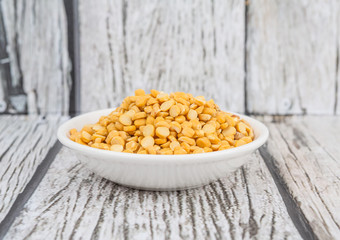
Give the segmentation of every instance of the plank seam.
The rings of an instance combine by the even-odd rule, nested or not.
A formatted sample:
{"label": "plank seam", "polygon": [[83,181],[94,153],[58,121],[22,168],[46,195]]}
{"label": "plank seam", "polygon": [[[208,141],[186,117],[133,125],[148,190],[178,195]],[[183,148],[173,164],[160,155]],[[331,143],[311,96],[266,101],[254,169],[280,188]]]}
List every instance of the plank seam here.
{"label": "plank seam", "polygon": [[67,20],[67,27],[68,49],[69,56],[71,63],[72,67],[71,72],[71,79],[72,81],[70,93],[70,98],[69,115],[74,116],[80,112],[80,86],[81,88],[80,79],[80,32],[79,23],[78,0],[64,0],[64,6],[66,14]]}
{"label": "plank seam", "polygon": [[0,37],[0,74],[3,74],[4,77],[4,81],[1,81],[0,84],[1,84],[3,89],[8,91],[3,91],[5,103],[1,103],[5,105],[6,106],[0,106],[0,108],[5,110],[0,114],[6,114],[6,113],[8,109],[9,97],[8,88],[8,84],[11,80],[10,67],[9,56],[6,49],[7,45],[7,38],[4,23],[2,11],[1,0],[0,2]]}
{"label": "plank seam", "polygon": [[249,114],[248,105],[248,97],[247,86],[248,88],[247,79],[247,75],[248,77],[247,70],[247,52],[248,30],[248,4],[249,4],[248,0],[245,0],[244,20],[245,27],[244,32],[244,110],[245,114]]}
{"label": "plank seam", "polygon": [[45,175],[60,149],[61,149],[61,144],[56,139],[56,142],[53,146],[48,152],[44,160],[40,163],[31,179],[26,186],[22,193],[19,194],[8,213],[0,224],[0,240],[2,240],[13,223],[16,218],[21,212],[23,210],[24,206],[33,194],[38,186]]}
{"label": "plank seam", "polygon": [[318,239],[308,222],[302,211],[294,199],[289,192],[288,186],[284,182],[280,176],[277,169],[272,162],[276,160],[274,158],[267,150],[267,144],[259,149],[260,154],[266,165],[271,175],[280,194],[286,207],[288,213],[294,225],[298,231],[301,237],[306,240],[314,239]]}

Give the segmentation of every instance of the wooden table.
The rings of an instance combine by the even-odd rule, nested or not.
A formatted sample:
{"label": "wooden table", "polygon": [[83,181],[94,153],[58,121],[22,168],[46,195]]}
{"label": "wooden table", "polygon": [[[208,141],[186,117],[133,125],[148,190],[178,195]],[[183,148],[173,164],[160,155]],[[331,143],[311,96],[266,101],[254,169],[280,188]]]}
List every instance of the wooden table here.
{"label": "wooden table", "polygon": [[319,117],[315,116],[283,117],[262,116],[258,118],[267,124],[271,134],[267,144],[254,154],[247,164],[228,177],[198,189],[174,192],[150,192],[128,189],[98,177],[80,165],[77,159],[56,141],[56,127],[68,118],[50,114],[65,114],[90,111],[118,106],[124,97],[132,95],[137,88],[188,92],[214,99],[222,109],[253,114],[340,115],[340,47],[340,0],[293,1],[269,0],[235,1],[168,1],[146,0],[142,1],[40,0],[0,0],[0,113],[26,114],[30,116],[0,115],[0,239],[230,239],[340,239],[340,117]]}
{"label": "wooden table", "polygon": [[0,137],[1,141],[0,156],[0,238],[9,239],[251,239],[339,239],[340,235],[340,133],[340,117],[318,117],[314,116],[288,117],[256,117],[266,123],[270,131],[270,138],[266,145],[252,155],[252,159],[248,163],[228,177],[217,181],[207,186],[186,191],[156,192],[140,191],[120,186],[96,175],[83,167],[68,149],[62,147],[56,140],[56,130],[58,125],[69,117],[52,116],[8,116],[0,116]]}

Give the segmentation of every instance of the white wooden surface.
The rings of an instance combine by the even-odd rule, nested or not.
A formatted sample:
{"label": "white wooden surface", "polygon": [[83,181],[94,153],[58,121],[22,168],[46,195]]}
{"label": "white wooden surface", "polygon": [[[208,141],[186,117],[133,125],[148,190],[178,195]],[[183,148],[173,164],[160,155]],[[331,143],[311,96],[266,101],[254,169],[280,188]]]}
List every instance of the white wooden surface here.
{"label": "white wooden surface", "polygon": [[1,145],[0,150],[0,223],[8,212],[17,197],[23,190],[30,180],[39,164],[41,163],[50,148],[52,147],[56,140],[55,132],[57,127],[65,118],[57,116],[49,116],[45,118],[38,116],[0,116],[0,141]]}
{"label": "white wooden surface", "polygon": [[40,1],[36,0],[1,0],[1,14],[4,21],[4,26],[6,31],[7,49],[10,61],[11,83],[11,96],[5,100],[12,105],[8,110],[11,112],[24,112],[26,103],[28,113],[68,113],[69,104],[70,78],[69,74],[71,66],[68,56],[67,41],[67,25],[63,1],[59,0]]}
{"label": "white wooden surface", "polygon": [[[202,188],[177,192],[151,192],[134,190],[119,186],[97,176],[84,168],[67,149],[62,149],[44,178],[7,233],[4,239],[34,239],[55,238],[91,239],[124,238],[137,239],[164,238],[177,239],[210,239],[249,238],[266,239],[301,238],[295,227],[302,227],[293,224],[274,182],[262,158],[270,165],[278,179],[280,185],[287,189],[287,193],[281,193],[284,197],[293,199],[313,234],[320,239],[336,239],[339,235],[340,211],[340,151],[336,143],[340,141],[339,137],[340,121],[339,117],[266,117],[262,119],[269,125],[271,136],[267,145],[258,153],[254,154],[250,163],[226,178]],[[19,192],[25,185],[38,161],[42,158],[51,144],[52,129],[57,125],[57,118],[48,119],[48,124],[37,117],[33,118],[4,116],[1,120],[0,138],[3,143],[1,165],[9,167],[0,171],[1,180],[0,197],[2,219]],[[37,148],[41,142],[47,142],[47,148]],[[8,136],[14,136],[6,141],[2,140]],[[32,141],[24,142],[28,137]]]}
{"label": "white wooden surface", "polygon": [[120,0],[114,1],[101,1],[79,0],[81,68],[81,110],[84,112],[118,105],[126,95],[131,95],[136,88],[153,89],[168,91],[183,91],[212,98],[223,107],[235,111],[244,112],[244,37],[245,31],[244,16],[245,6],[243,1],[182,1],[165,1],[149,0],[141,2]]}
{"label": "white wooden surface", "polygon": [[[335,107],[336,115],[340,115],[340,70],[339,72],[340,66],[340,48],[338,48],[337,51],[337,60],[338,58],[337,65],[337,77],[336,94]],[[340,14],[338,14],[338,22],[340,22]],[[340,24],[338,24],[338,32],[340,32]],[[338,38],[338,46],[340,46],[340,38]],[[340,10],[340,7],[339,8]]]}
{"label": "white wooden surface", "polygon": [[277,190],[269,172],[259,154],[254,154],[250,163],[228,177],[203,188],[177,192],[151,192],[134,190],[119,186],[95,175],[82,167],[69,150],[64,148],[57,157],[40,185],[12,226],[5,239],[151,239],[270,239],[301,239],[288,215],[280,195]]}
{"label": "white wooden surface", "polygon": [[[148,0],[142,2],[130,0],[99,1],[79,0],[81,68],[81,112],[115,106],[136,88],[182,91],[214,98],[222,108],[239,112],[274,114],[340,114],[340,36],[340,4],[337,0],[293,1],[277,1],[260,0],[248,1],[248,9],[242,1],[197,1],[193,2]],[[63,148],[47,174],[6,235],[6,239],[87,238],[130,238],[213,239],[249,238],[268,239],[301,239],[287,212],[286,208],[262,158],[269,164],[300,210],[315,236],[321,239],[337,239],[340,235],[340,155],[339,144],[340,118],[331,117],[307,117],[279,118],[265,117],[271,132],[270,140],[260,154],[253,155],[253,161],[229,177],[203,188],[179,192],[150,192],[133,190],[119,186],[96,176],[85,169]],[[27,106],[28,113],[68,113],[71,82],[69,76],[71,67],[67,47],[67,25],[63,0],[1,0],[0,14],[4,22],[5,35],[10,63],[11,77],[10,86],[4,85],[4,75],[0,76],[0,112],[4,112],[8,102],[10,112],[23,112]],[[55,129],[61,121],[60,117],[50,116],[45,119],[39,116],[1,116],[0,124],[0,225],[20,192],[24,189],[55,140]]]}
{"label": "white wooden surface", "polygon": [[340,117],[295,117],[291,118],[281,118],[275,123],[268,123],[269,128],[271,135],[267,147],[261,150],[264,154],[272,157],[270,161],[275,168],[294,199],[303,212],[306,219],[319,239],[337,239],[340,235],[340,152],[339,147],[340,137],[339,133],[340,129]]}
{"label": "white wooden surface", "polygon": [[296,1],[292,0],[283,1],[277,0],[255,0],[249,2],[247,29],[247,76],[248,110],[252,113],[279,114],[299,114],[303,113],[314,114],[332,114],[336,112],[335,106],[336,98],[336,85],[338,69],[339,54],[340,2],[336,0],[317,0],[313,1],[303,0]]}
{"label": "white wooden surface", "polygon": [[[243,1],[205,1],[201,0],[193,2],[148,0],[143,2],[131,0],[97,1],[79,0],[79,29],[73,29],[80,32],[80,73],[81,111],[85,112],[96,109],[116,106],[124,96],[132,94],[134,88],[154,88],[169,91],[183,91],[214,98],[224,109],[240,112],[271,114],[340,114],[340,76],[339,65],[340,3],[336,0],[317,0],[313,1],[301,0],[276,1],[260,0],[248,1],[248,11]],[[2,0],[0,14],[4,22],[9,57],[11,74],[10,86],[5,86],[4,76],[0,76],[0,112],[24,112],[27,104],[28,113],[67,113],[69,106],[69,95],[71,82],[69,76],[71,67],[67,45],[67,29],[67,23],[63,0],[44,1],[36,0]]]}

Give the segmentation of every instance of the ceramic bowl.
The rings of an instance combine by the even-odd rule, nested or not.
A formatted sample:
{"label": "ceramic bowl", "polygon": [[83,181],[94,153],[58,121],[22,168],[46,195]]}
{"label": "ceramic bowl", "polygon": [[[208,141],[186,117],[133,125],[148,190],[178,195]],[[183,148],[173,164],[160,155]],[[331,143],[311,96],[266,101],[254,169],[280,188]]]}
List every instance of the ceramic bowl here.
{"label": "ceramic bowl", "polygon": [[60,126],[58,130],[57,137],[62,144],[72,150],[71,153],[75,155],[89,169],[99,175],[116,183],[127,186],[139,189],[154,190],[177,190],[197,187],[208,184],[213,181],[226,176],[240,167],[251,159],[251,154],[267,141],[269,133],[267,127],[256,119],[235,113],[248,122],[253,128],[255,137],[254,141],[242,146],[225,150],[207,153],[180,155],[160,155],[138,154],[116,152],[88,147],[77,143],[69,139],[69,130],[75,128],[79,131],[86,124],[96,123],[101,116],[109,114],[114,109],[106,109],[91,112],[72,118]]}

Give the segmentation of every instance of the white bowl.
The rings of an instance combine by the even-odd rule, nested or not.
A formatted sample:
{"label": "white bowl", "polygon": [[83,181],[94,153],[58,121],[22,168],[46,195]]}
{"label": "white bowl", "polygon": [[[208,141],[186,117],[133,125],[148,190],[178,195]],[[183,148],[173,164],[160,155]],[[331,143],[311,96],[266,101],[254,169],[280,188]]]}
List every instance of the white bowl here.
{"label": "white bowl", "polygon": [[86,167],[101,176],[119,184],[139,189],[156,190],[177,190],[198,187],[224,177],[231,173],[251,159],[250,154],[266,142],[269,134],[267,127],[260,122],[252,118],[235,113],[248,122],[253,128],[255,137],[254,141],[242,146],[230,149],[208,153],[179,155],[157,155],[141,154],[123,153],[93,148],[79,144],[69,139],[69,130],[75,128],[79,131],[86,124],[95,123],[99,120],[100,116],[107,115],[114,109],[106,109],[88,113],[72,118],[60,126],[58,130],[57,137],[62,144],[70,149]]}

